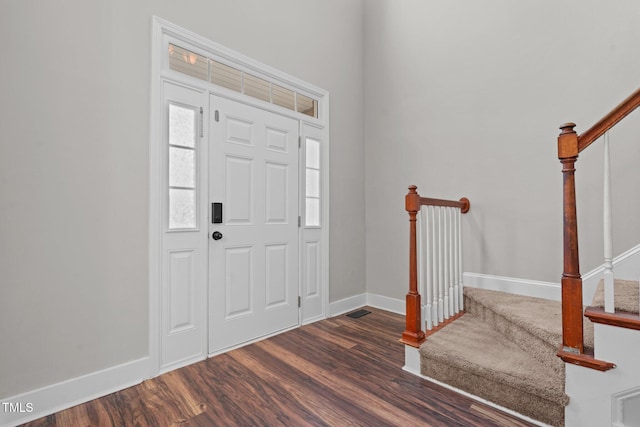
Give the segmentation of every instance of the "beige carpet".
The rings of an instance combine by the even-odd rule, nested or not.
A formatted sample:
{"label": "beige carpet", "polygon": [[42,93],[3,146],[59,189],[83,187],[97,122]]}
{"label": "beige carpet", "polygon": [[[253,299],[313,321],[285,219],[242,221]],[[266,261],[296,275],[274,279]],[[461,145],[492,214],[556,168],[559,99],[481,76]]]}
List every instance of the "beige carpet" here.
{"label": "beige carpet", "polygon": [[[615,292],[614,301],[614,310],[640,314],[639,291],[639,285],[638,281],[632,281],[616,279],[614,283]],[[596,290],[592,305],[598,307],[604,308],[604,281],[600,280]]]}
{"label": "beige carpet", "polygon": [[559,303],[540,299],[472,288],[465,288],[465,315],[428,338],[421,348],[421,370],[422,374],[498,404],[532,418],[554,426],[562,426],[564,422],[564,408],[570,399],[564,394],[564,364],[555,354],[561,342],[561,308]]}
{"label": "beige carpet", "polygon": [[[570,398],[564,394],[565,375],[563,362],[555,355],[562,341],[561,302],[465,287],[465,314],[459,319],[429,337],[420,349],[422,374],[460,389],[532,418],[554,426],[564,426],[564,409]],[[639,301],[638,282],[616,280],[615,291],[616,310],[639,313]],[[587,352],[593,349],[593,324],[584,317],[584,339]],[[603,306],[602,282],[593,300],[593,306]]]}

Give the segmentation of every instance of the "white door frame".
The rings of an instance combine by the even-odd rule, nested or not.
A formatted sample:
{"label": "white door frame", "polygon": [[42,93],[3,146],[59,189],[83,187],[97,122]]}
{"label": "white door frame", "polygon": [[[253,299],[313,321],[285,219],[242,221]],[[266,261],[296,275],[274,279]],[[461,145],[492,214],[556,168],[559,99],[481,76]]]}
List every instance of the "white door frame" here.
{"label": "white door frame", "polygon": [[[329,93],[324,90],[229,49],[160,18],[153,16],[152,21],[151,83],[150,127],[149,237],[149,356],[148,379],[160,374],[161,329],[160,286],[162,278],[162,256],[161,235],[162,231],[163,183],[162,175],[165,169],[162,163],[162,93],[161,89],[163,80],[185,84],[230,99],[296,119],[300,125],[300,133],[304,139],[305,129],[313,129],[313,138],[321,138],[321,208],[322,226],[307,229],[303,222],[300,233],[300,242],[309,241],[309,236],[318,241],[318,278],[322,295],[322,313],[314,318],[300,319],[300,325],[327,317],[329,304],[329,125]],[[169,69],[167,52],[169,42],[178,44],[200,54],[225,61],[240,69],[262,76],[266,79],[284,85],[318,100],[318,118],[282,108]],[[301,179],[299,200],[304,201],[304,185]],[[303,276],[303,254],[299,253],[301,280]],[[202,189],[207,195],[209,189]],[[301,171],[304,165],[301,161]]]}

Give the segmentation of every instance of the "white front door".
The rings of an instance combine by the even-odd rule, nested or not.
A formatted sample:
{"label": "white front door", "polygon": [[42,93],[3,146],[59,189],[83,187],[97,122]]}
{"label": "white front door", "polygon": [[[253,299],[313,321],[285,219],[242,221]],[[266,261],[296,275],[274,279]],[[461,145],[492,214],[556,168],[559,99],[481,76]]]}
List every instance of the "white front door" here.
{"label": "white front door", "polygon": [[[299,291],[299,239],[298,166],[299,160],[298,121],[237,102],[210,95],[210,146],[209,191],[210,195],[209,242],[209,354],[216,354],[238,345],[299,325],[298,295]],[[214,215],[214,203],[221,203],[221,217]]]}

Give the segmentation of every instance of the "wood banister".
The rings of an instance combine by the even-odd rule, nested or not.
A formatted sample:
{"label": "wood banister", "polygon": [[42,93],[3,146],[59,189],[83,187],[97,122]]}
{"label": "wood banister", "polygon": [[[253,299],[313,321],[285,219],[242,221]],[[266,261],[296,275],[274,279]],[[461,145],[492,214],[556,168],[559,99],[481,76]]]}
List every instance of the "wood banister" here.
{"label": "wood banister", "polygon": [[581,134],[578,138],[579,153],[581,152],[595,141],[606,132],[614,126],[630,113],[640,106],[640,89],[638,89],[630,96],[622,102],[589,129]]}
{"label": "wood banister", "polygon": [[409,291],[406,296],[406,329],[402,334],[401,341],[405,344],[415,347],[419,347],[421,343],[425,341],[425,335],[421,323],[421,297],[418,291],[417,280],[418,275],[417,270],[417,241],[416,228],[417,214],[420,208],[421,202],[416,185],[409,186],[409,192],[405,198],[405,208],[409,215],[410,229],[409,262]]}
{"label": "wood banister", "polygon": [[419,347],[422,342],[426,339],[424,331],[422,330],[421,309],[421,297],[418,291],[417,237],[417,216],[421,206],[426,205],[454,207],[460,208],[462,213],[467,213],[470,208],[470,201],[466,198],[462,198],[458,201],[446,200],[420,197],[417,191],[417,186],[411,185],[408,193],[405,198],[405,208],[409,215],[410,231],[409,254],[409,290],[406,296],[406,330],[402,333],[401,342],[414,347]]}
{"label": "wood banister", "polygon": [[560,127],[561,132],[558,138],[558,157],[562,165],[563,183],[563,272],[561,281],[562,291],[562,320],[563,342],[557,355],[567,362],[603,370],[603,368],[609,369],[615,365],[606,362],[596,361],[584,355],[582,285],[582,281],[579,265],[575,177],[575,164],[581,152],[629,114],[640,106],[640,88],[580,136],[574,131],[575,123],[565,123]]}
{"label": "wood banister", "polygon": [[575,163],[578,157],[578,137],[574,129],[575,123],[568,123],[559,127],[562,131],[558,138],[558,156],[563,166],[563,252],[562,299],[562,310],[563,346],[564,350],[584,354],[583,333],[582,292],[582,281],[579,266],[577,218],[575,187]]}
{"label": "wood banister", "polygon": [[463,197],[458,201],[429,198],[420,197],[420,205],[438,206],[449,207],[456,207],[461,209],[461,213],[467,213],[470,208],[470,203],[468,199]]}

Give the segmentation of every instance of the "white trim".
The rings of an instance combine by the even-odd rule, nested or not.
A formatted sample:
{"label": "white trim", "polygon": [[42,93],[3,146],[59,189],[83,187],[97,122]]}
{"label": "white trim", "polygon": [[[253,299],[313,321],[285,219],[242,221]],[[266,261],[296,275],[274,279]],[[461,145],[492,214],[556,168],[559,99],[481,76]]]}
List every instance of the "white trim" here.
{"label": "white trim", "polygon": [[21,403],[24,408],[30,402],[33,412],[5,412],[0,406],[0,425],[4,427],[22,424],[106,395],[140,383],[144,380],[144,375],[149,369],[150,359],[145,357],[140,359],[44,387],[11,397],[1,399],[2,402]]}
{"label": "white trim", "polygon": [[632,400],[637,402],[640,401],[640,387],[636,387],[636,388],[612,395],[612,418],[611,425],[614,427],[624,427],[626,426],[624,418],[624,409],[625,405],[632,405]]}
{"label": "white trim", "polygon": [[[330,165],[330,148],[328,128],[328,111],[326,111],[326,122],[324,126],[314,122],[301,119],[299,125],[300,133],[300,160],[299,181],[300,185],[299,202],[299,214],[301,219],[300,234],[300,274],[302,275],[304,263],[303,245],[307,237],[318,233],[320,238],[312,239],[320,242],[320,286],[322,290],[322,311],[320,315],[308,318],[302,317],[303,309],[300,313],[301,325],[311,323],[328,317],[328,310],[330,305],[329,296],[329,235],[330,217],[329,213]],[[320,156],[320,175],[321,179],[320,188],[320,204],[321,208],[320,217],[320,227],[306,227],[303,222],[306,215],[305,198],[306,170],[304,166],[306,162],[305,156],[306,152],[303,142],[306,137],[320,140]],[[329,106],[329,97],[327,93],[325,101],[322,106]],[[302,276],[300,278],[300,296],[302,296]],[[304,304],[304,297],[301,302]]]}
{"label": "white trim", "polygon": [[[613,258],[613,264],[615,277],[623,279],[633,280],[637,280],[640,275],[640,244]],[[604,264],[582,275],[583,285],[583,304],[590,305],[596,290],[598,283],[603,276],[604,272]]]}
{"label": "white trim", "polygon": [[375,294],[367,293],[366,296],[367,305],[373,307],[398,314],[404,316],[406,312],[406,301],[403,299],[397,299],[379,295]]}
{"label": "white trim", "polygon": [[418,374],[410,370],[403,368],[406,371],[416,375],[423,379],[438,385],[474,400],[501,411],[540,427],[552,427],[549,425],[541,422],[507,408],[503,407],[492,402],[467,392],[421,374]]}
{"label": "white trim", "polygon": [[561,288],[559,283],[548,282],[525,279],[507,277],[475,273],[465,272],[463,275],[463,282],[464,286],[504,292],[527,296],[542,298],[556,301],[560,301],[561,297]]}
{"label": "white trim", "polygon": [[405,316],[405,301],[401,299],[397,299],[375,294],[367,293],[363,293],[340,300],[329,304],[329,317],[333,317],[344,314],[362,307],[369,306]]}
{"label": "white trim", "polygon": [[363,293],[334,302],[330,303],[329,310],[329,317],[334,317],[351,311],[364,306],[367,305],[367,298],[366,293]]}
{"label": "white trim", "polygon": [[418,376],[421,376],[420,357],[420,353],[419,348],[414,347],[409,345],[405,345],[405,364],[402,369],[405,371]]}
{"label": "white trim", "polygon": [[[463,286],[486,289],[553,300],[560,300],[560,285],[555,283],[474,273],[465,272],[463,275]],[[402,315],[405,315],[405,300],[385,296],[371,293],[363,293],[330,303],[329,316],[333,317],[365,306],[369,306],[381,309]]]}
{"label": "white trim", "polygon": [[[463,286],[497,291],[552,300],[560,301],[561,288],[559,283],[548,282],[484,274],[465,272],[463,276]],[[331,303],[329,312],[331,317],[346,313],[366,305],[402,315],[405,315],[405,299],[398,299],[371,293],[363,293]],[[640,254],[640,250],[633,253]],[[627,254],[625,260],[630,259]],[[599,269],[600,274],[603,269]]]}
{"label": "white trim", "polygon": [[[463,286],[506,292],[521,295],[537,297],[551,300],[560,301],[561,297],[561,287],[560,283],[524,279],[469,272],[464,272],[463,277]],[[622,279],[635,280],[640,276],[640,244],[613,258],[615,276]],[[604,270],[604,264],[582,275],[583,285],[583,305],[590,305],[598,283],[603,276]]]}
{"label": "white trim", "polygon": [[[161,163],[161,151],[155,144],[161,139],[161,81],[165,79],[177,83],[181,82],[223,97],[282,115],[319,128],[323,130],[323,184],[322,189],[323,209],[322,213],[323,221],[321,236],[323,250],[322,255],[322,283],[325,301],[323,305],[325,318],[329,307],[329,247],[330,199],[329,173],[330,167],[329,92],[216,43],[158,17],[153,15],[152,20],[151,46],[150,129],[150,139],[149,236],[149,348],[150,362],[146,374],[147,378],[160,374],[161,333],[160,282],[162,271],[162,250],[161,246],[162,218],[160,209],[162,198]],[[186,48],[213,58],[219,58],[233,66],[260,76],[318,100],[318,119],[293,111],[219,87],[169,69],[164,49],[169,41],[184,43]]]}
{"label": "white trim", "polygon": [[305,319],[300,318],[300,326],[311,324],[316,322],[327,318],[327,317],[324,312],[324,307],[327,307],[325,306],[327,305],[323,306],[323,313],[320,315],[311,318]]}
{"label": "white trim", "polygon": [[[160,42],[165,35],[173,40],[180,41],[189,45],[184,47],[199,54],[213,57],[243,71],[248,71],[255,75],[274,81],[278,84],[293,89],[298,92],[318,100],[318,118],[316,119],[304,114],[291,111],[266,102],[255,99],[261,106],[271,110],[267,105],[274,106],[278,113],[284,110],[296,114],[299,118],[324,125],[328,124],[328,92],[325,90],[242,54],[176,25],[157,16],[153,16],[154,28],[157,24],[158,34],[154,31],[153,36],[159,36]],[[171,70],[165,71],[173,76],[180,75],[186,77],[190,81],[199,80]],[[226,94],[237,93],[225,89]],[[162,68],[167,69],[162,63],[158,62]],[[203,85],[208,85],[206,81],[201,81]],[[250,98],[242,94],[242,99]],[[158,53],[163,46],[160,43]]]}
{"label": "white trim", "polygon": [[149,185],[149,284],[149,367],[146,377],[150,378],[158,374],[160,370],[160,286],[162,275],[162,216],[160,210],[155,208],[162,205],[162,150],[154,147],[153,141],[161,141],[162,94],[161,73],[161,46],[162,40],[160,23],[153,16],[151,34],[151,64],[150,87],[150,110]]}
{"label": "white trim", "polygon": [[159,369],[158,376],[163,374],[201,361],[206,360],[208,353],[206,347],[204,352],[195,356],[187,357],[185,358],[160,367]]}

